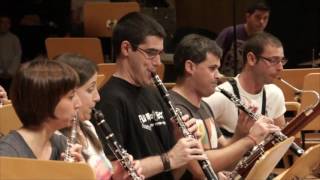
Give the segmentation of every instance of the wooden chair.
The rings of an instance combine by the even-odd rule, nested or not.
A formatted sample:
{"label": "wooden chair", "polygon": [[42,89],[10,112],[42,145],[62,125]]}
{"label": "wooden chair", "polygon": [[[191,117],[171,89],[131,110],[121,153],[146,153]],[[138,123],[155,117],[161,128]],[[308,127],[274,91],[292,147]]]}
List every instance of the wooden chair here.
{"label": "wooden chair", "polygon": [[251,170],[246,178],[248,180],[254,179],[258,179],[265,180],[269,175],[275,167],[284,154],[285,154],[290,146],[294,140],[294,137],[289,137],[291,138],[288,138],[284,141],[277,144],[272,148],[265,152],[263,156],[257,161]]}
{"label": "wooden chair", "polygon": [[[108,81],[111,76],[116,72],[116,63],[100,63],[102,64],[98,64],[99,71],[98,74],[102,74],[105,75],[105,81]],[[162,80],[164,76],[164,65],[162,64],[158,67],[157,72],[157,73]]]}
{"label": "wooden chair", "polygon": [[[315,144],[319,144],[320,142],[320,114],[314,119],[305,127],[303,129],[301,132],[301,137],[302,145],[303,147],[307,147]],[[320,72],[318,73],[310,73],[306,75],[304,79],[303,90],[313,90],[319,93],[320,95]],[[317,99],[316,95],[312,93],[303,93],[302,97],[301,98],[301,110],[303,110],[315,104]],[[310,138],[306,137],[310,135]]]}
{"label": "wooden chair", "polygon": [[97,77],[97,88],[99,89],[105,84],[107,80],[105,76],[106,75],[100,74],[98,74]]}
{"label": "wooden chair", "polygon": [[286,122],[288,122],[300,112],[300,110],[301,104],[295,101],[287,101],[285,102],[286,110],[285,116]]}
{"label": "wooden chair", "polygon": [[95,180],[95,176],[93,171],[90,166],[86,164],[76,163],[69,163],[61,161],[49,161],[23,158],[5,157],[0,157],[0,180],[20,180],[24,179],[29,180]]}
{"label": "wooden chair", "polygon": [[100,40],[97,38],[86,38],[80,37],[82,38],[68,37],[62,37],[60,38],[47,38],[45,42],[47,51],[48,58],[51,59],[58,55],[62,54],[63,53],[72,53],[79,54],[93,61],[98,64],[100,63],[104,63],[104,60],[102,48]]}
{"label": "wooden chair", "polygon": [[102,74],[106,77],[105,78],[106,83],[115,72],[116,70],[116,63],[102,63],[98,64],[98,69],[99,67],[98,74]]}
{"label": "wooden chair", "polygon": [[84,27],[85,35],[89,37],[111,37],[112,35],[112,30],[115,25],[116,24],[118,19],[130,12],[136,12],[140,11],[139,3],[135,2],[119,2],[115,3],[109,2],[86,2],[84,6]]}
{"label": "wooden chair", "polygon": [[[302,179],[308,179],[305,177],[312,175],[315,177],[311,178],[310,176],[310,179],[319,179],[320,177],[320,143],[319,145],[313,146],[308,149],[301,157],[299,157],[289,169],[285,171],[281,174],[277,176],[274,180],[283,180]],[[316,178],[315,174],[316,175],[318,176]]]}
{"label": "wooden chair", "polygon": [[0,108],[0,134],[6,135],[7,134],[12,130],[15,130],[21,127],[22,125],[22,124],[13,107],[12,104],[6,104]]}
{"label": "wooden chair", "polygon": [[[320,68],[302,68],[298,69],[284,69],[284,70],[281,74],[281,78],[288,82],[294,86],[299,89],[302,89],[303,87],[304,76],[308,74],[309,73],[315,73],[320,72]],[[278,80],[275,80],[274,83],[275,84],[280,87],[283,92],[285,97],[285,101],[297,101],[296,97],[295,99],[295,94],[293,90],[288,86],[282,82]]]}

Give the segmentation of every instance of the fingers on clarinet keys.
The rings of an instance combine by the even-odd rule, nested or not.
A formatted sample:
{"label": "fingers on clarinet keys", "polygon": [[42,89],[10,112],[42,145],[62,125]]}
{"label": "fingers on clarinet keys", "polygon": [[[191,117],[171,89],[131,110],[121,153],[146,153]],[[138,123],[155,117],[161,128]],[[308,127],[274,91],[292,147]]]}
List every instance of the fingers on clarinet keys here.
{"label": "fingers on clarinet keys", "polygon": [[[66,160],[64,161],[74,162],[78,162],[85,163],[85,159],[82,154],[82,146],[79,144],[72,144],[70,148],[70,155],[66,155],[66,154],[64,151],[61,155],[62,159]],[[67,158],[68,160],[65,159]]]}
{"label": "fingers on clarinet keys", "polygon": [[168,156],[170,160],[170,164],[172,169],[174,169],[182,166],[188,163],[189,161],[194,160],[206,160],[207,158],[204,153],[203,148],[202,150],[201,146],[198,141],[193,138],[181,138],[172,149],[168,152]]}

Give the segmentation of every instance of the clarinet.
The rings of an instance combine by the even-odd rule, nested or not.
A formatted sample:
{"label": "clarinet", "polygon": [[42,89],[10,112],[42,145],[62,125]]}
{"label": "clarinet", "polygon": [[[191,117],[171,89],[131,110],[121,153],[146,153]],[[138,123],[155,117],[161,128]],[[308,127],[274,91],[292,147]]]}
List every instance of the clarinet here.
{"label": "clarinet", "polygon": [[[283,142],[288,137],[281,132],[274,132],[269,136],[261,143],[255,147],[254,148],[252,152],[239,163],[231,174],[233,175],[238,174],[243,176],[247,176],[246,175],[248,168],[249,170],[253,167],[253,163],[257,160],[264,154],[265,150],[269,149],[275,144],[279,142]],[[258,120],[261,115],[250,111],[246,104],[234,95],[225,90],[221,88],[218,88],[218,91],[222,93],[224,95],[231,101],[240,109],[246,113],[248,114],[248,116],[255,120]],[[293,142],[290,147],[290,150],[294,152],[297,156],[301,156],[304,152],[304,150],[295,143]],[[244,170],[241,173],[240,170]]]}
{"label": "clarinet", "polygon": [[[153,80],[159,91],[166,103],[168,105],[173,118],[174,118],[182,133],[184,137],[190,137],[195,138],[195,136],[189,132],[187,128],[182,119],[181,114],[182,114],[180,110],[174,107],[174,106],[170,98],[170,96],[166,88],[159,77],[156,73],[152,73],[152,76]],[[207,160],[198,160],[199,164],[205,175],[208,180],[218,180],[218,177],[212,168],[210,162]]]}
{"label": "clarinet", "polygon": [[139,175],[134,167],[132,162],[129,158],[129,154],[127,152],[118,142],[115,137],[110,127],[105,120],[103,113],[99,110],[93,109],[93,116],[92,121],[96,128],[97,132],[98,133],[100,137],[104,137],[106,140],[107,144],[109,148],[117,159],[118,159],[123,168],[127,170],[130,177],[134,180],[143,180],[143,178]]}
{"label": "clarinet", "polygon": [[77,114],[72,120],[71,132],[69,138],[67,140],[67,146],[65,152],[64,161],[69,162],[75,162],[75,160],[71,153],[71,147],[76,143],[77,139],[77,131],[78,121]]}

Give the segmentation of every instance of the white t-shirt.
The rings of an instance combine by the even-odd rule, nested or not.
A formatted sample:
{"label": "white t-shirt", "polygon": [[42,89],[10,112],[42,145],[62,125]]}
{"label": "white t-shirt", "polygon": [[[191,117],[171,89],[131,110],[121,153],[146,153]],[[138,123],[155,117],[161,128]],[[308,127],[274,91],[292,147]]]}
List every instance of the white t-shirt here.
{"label": "white t-shirt", "polygon": [[[223,128],[232,133],[234,133],[237,124],[238,118],[238,110],[236,106],[226,97],[220,92],[215,92],[211,96],[202,99],[208,103],[214,114],[215,120],[219,126]],[[279,117],[284,114],[286,110],[285,106],[285,102],[283,93],[280,88],[273,84],[269,84],[264,86],[266,94],[266,113],[265,115],[269,117],[274,119]],[[242,88],[240,84],[237,76],[235,79],[239,90],[240,98],[243,100],[251,102],[258,107],[257,113],[261,113],[263,93],[263,90],[257,94],[251,94],[247,92]],[[229,82],[225,82],[217,87],[222,88],[227,91],[234,94],[232,86]]]}

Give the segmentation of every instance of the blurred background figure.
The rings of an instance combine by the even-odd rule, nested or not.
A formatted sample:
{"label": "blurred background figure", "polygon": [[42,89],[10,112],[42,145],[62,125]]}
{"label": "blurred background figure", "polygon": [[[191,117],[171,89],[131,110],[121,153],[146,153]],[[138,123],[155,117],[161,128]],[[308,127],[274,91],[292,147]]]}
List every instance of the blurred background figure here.
{"label": "blurred background figure", "polygon": [[9,17],[5,15],[0,15],[0,83],[4,88],[4,89],[8,91],[11,81],[12,77],[16,71],[20,64],[22,51],[21,49],[20,42],[17,36],[10,32],[11,25],[11,21]]}

